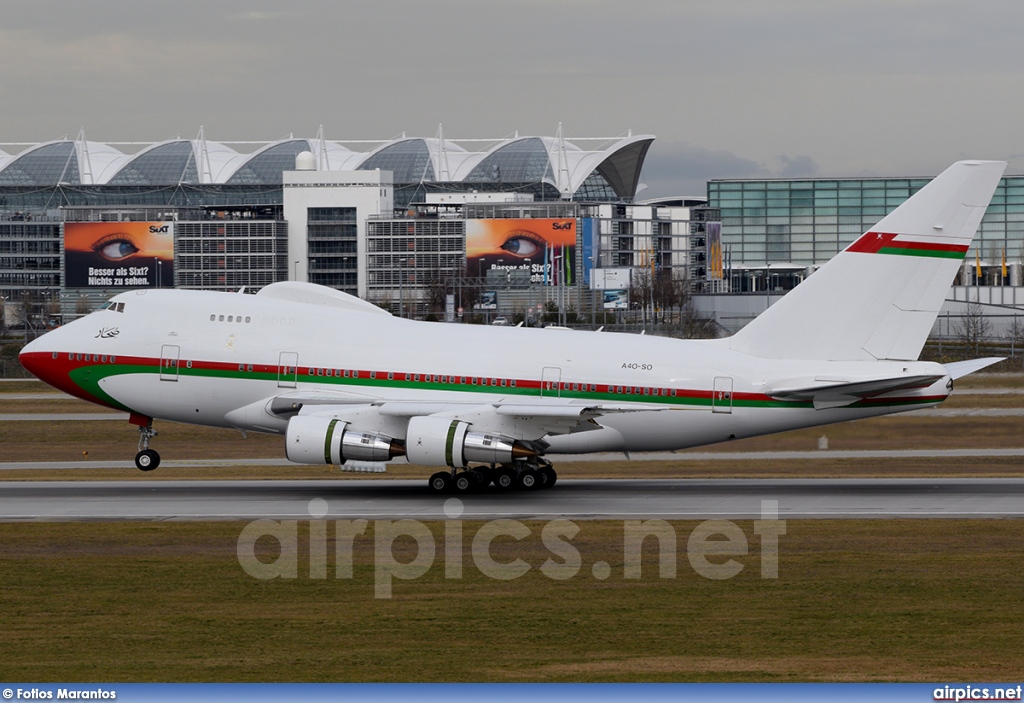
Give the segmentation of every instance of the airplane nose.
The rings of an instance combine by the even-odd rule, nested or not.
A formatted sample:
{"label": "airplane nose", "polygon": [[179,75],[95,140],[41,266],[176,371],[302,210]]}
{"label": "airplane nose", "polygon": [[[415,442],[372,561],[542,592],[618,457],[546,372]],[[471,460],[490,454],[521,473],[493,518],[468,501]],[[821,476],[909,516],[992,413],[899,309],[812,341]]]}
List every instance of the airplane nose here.
{"label": "airplane nose", "polygon": [[42,355],[39,350],[40,345],[38,340],[33,340],[24,346],[19,353],[19,361],[22,367],[41,380],[46,381],[45,374],[45,365],[42,359]]}

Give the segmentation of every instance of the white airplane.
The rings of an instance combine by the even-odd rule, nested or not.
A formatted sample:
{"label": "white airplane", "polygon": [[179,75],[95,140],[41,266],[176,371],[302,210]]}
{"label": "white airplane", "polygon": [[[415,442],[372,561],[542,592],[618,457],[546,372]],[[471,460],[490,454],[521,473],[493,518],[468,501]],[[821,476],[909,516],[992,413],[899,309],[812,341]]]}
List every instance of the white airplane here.
{"label": "white airplane", "polygon": [[938,405],[951,393],[952,381],[1000,359],[983,359],[944,365],[916,360],[1003,172],[1005,162],[957,162],[734,336],[716,340],[688,340],[581,331],[436,324],[396,318],[367,302],[325,287],[295,282],[275,283],[253,295],[182,290],[136,290],[115,295],[102,309],[31,341],[20,354],[21,363],[41,380],[76,397],[128,412],[140,432],[137,468],[155,470],[161,458],[149,445],[155,419],[284,434],[288,460],[311,465],[385,460],[404,454],[413,465],[449,467],[429,477],[431,491],[467,491],[493,482],[499,489],[552,487],[558,477],[545,454],[672,450]]}

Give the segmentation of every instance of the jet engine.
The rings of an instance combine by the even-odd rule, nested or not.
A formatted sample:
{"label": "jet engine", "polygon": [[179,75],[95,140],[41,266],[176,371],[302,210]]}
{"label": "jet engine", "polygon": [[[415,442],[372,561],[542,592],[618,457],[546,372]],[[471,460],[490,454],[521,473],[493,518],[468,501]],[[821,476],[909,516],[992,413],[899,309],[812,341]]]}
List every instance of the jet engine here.
{"label": "jet engine", "polygon": [[535,456],[539,453],[522,442],[506,436],[483,432],[470,432],[471,423],[456,419],[437,416],[420,416],[409,419],[406,442],[406,453],[410,463],[431,466],[443,465],[464,468],[470,461],[501,464],[510,463],[514,460]]}
{"label": "jet engine", "polygon": [[384,461],[405,454],[405,449],[400,442],[384,434],[354,430],[347,421],[331,417],[311,415],[307,416],[299,415],[289,419],[286,434],[286,455],[289,461],[302,464],[342,464],[347,460],[370,461]]}

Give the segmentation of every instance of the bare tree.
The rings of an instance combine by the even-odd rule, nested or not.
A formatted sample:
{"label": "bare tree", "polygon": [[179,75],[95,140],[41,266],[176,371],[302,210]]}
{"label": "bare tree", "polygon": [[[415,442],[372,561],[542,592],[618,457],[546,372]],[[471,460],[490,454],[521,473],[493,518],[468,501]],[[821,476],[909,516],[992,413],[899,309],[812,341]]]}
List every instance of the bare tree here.
{"label": "bare tree", "polygon": [[92,311],[92,307],[88,298],[81,294],[76,300],[75,305],[75,314],[77,318],[88,314]]}
{"label": "bare tree", "polygon": [[630,308],[640,309],[642,322],[646,326],[648,306],[651,302],[654,282],[650,269],[646,266],[641,266],[633,269],[630,277],[629,300]]}
{"label": "bare tree", "polygon": [[446,306],[446,298],[451,289],[450,281],[443,276],[439,271],[432,271],[426,282],[427,304],[428,312],[439,314],[444,313]]}
{"label": "bare tree", "polygon": [[1024,352],[1024,320],[1015,315],[1007,329],[1005,336],[1011,343],[1011,356],[1015,354]]}
{"label": "bare tree", "polygon": [[985,315],[983,307],[979,302],[968,303],[964,312],[953,325],[953,332],[957,340],[969,348],[973,348],[974,355],[979,354],[980,344],[991,336],[992,328],[991,323]]}
{"label": "bare tree", "polygon": [[713,317],[706,316],[699,312],[691,299],[688,296],[686,302],[682,305],[680,313],[680,332],[684,338],[693,339],[709,339],[718,337],[719,328]]}

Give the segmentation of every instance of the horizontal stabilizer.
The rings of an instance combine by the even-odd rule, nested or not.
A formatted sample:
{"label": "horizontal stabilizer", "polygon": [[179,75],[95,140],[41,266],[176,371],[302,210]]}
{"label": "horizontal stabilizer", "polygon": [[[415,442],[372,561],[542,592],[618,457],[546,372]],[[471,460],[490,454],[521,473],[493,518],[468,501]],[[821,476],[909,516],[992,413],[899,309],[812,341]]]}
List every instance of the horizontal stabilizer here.
{"label": "horizontal stabilizer", "polygon": [[951,377],[955,380],[1004,360],[1004,357],[989,357],[945,364],[945,368]]}
{"label": "horizontal stabilizer", "polygon": [[801,387],[783,387],[770,389],[765,393],[773,398],[781,400],[812,401],[816,409],[842,407],[864,399],[896,391],[923,389],[942,379],[943,375],[915,375],[862,381],[835,383],[826,381],[820,384]]}

